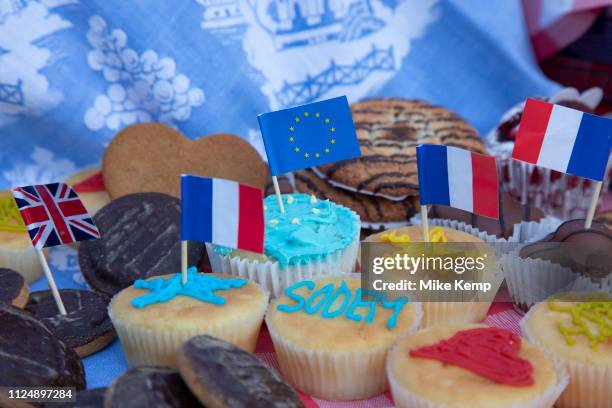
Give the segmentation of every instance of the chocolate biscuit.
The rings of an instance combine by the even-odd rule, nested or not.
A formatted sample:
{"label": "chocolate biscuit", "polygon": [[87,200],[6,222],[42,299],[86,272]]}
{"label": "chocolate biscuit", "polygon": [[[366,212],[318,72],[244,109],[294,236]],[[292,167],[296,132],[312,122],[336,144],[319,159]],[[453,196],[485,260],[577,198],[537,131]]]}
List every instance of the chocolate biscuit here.
{"label": "chocolate biscuit", "polygon": [[78,390],[85,389],[85,378],[83,366],[80,359],[74,351],[59,339],[38,319],[29,313],[4,303],[0,303],[0,378],[0,406],[14,406],[14,400],[9,400],[7,395],[1,391],[1,387],[17,388],[22,387],[74,387]]}
{"label": "chocolate biscuit", "polygon": [[197,397],[203,405],[210,407],[218,407],[249,408],[262,407],[281,408],[304,407],[295,390],[283,381],[278,374],[267,366],[256,356],[220,339],[206,335],[200,335],[189,340],[182,346],[177,355],[178,366],[182,376],[189,388]]}
{"label": "chocolate biscuit", "polygon": [[28,301],[29,294],[28,290],[28,286],[24,279],[20,274],[13,270],[5,268],[0,268],[0,303],[3,302],[21,308],[23,308]]}
{"label": "chocolate biscuit", "polygon": [[[153,276],[179,272],[181,267],[180,262],[180,215],[181,207],[179,199],[160,193],[140,193],[123,196],[103,207],[93,218],[101,233],[101,239],[82,242],[79,247],[79,264],[85,280],[94,290],[110,296],[129,286],[137,279],[143,279]],[[192,241],[189,246],[189,265],[197,265],[203,254],[203,245]]]}
{"label": "chocolate biscuit", "polygon": [[106,395],[105,402],[105,408],[148,408],[197,407],[201,406],[198,401],[192,394],[177,371],[166,367],[156,366],[141,366],[130,369],[113,382]]}
{"label": "chocolate biscuit", "polygon": [[50,290],[31,293],[30,300],[25,308],[38,318],[58,337],[69,346],[73,348],[80,357],[90,355],[107,346],[115,337],[116,333],[107,312],[108,298],[95,292],[86,290],[62,289],[60,295],[67,312],[67,315],[61,315]]}

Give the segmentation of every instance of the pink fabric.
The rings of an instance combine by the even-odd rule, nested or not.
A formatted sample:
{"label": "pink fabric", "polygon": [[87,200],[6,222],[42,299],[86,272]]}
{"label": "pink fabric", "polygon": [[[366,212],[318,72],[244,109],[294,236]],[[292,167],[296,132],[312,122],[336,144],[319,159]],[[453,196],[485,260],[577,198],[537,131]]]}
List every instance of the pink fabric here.
{"label": "pink fabric", "polygon": [[536,57],[540,61],[550,57],[585,33],[605,7],[612,5],[612,0],[575,0],[569,4],[563,1],[555,0],[523,0],[523,8],[528,31],[530,35]]}
{"label": "pink fabric", "polygon": [[[387,408],[394,407],[390,392],[385,393],[366,400],[352,401],[347,402],[322,400],[300,393],[298,394],[307,408]],[[520,334],[520,329],[519,322],[522,316],[514,310],[511,303],[507,302],[494,302],[484,322],[484,323],[490,326],[508,329],[514,333]],[[265,324],[262,328],[256,349],[256,354],[268,365],[278,371],[279,367],[268,330]]]}

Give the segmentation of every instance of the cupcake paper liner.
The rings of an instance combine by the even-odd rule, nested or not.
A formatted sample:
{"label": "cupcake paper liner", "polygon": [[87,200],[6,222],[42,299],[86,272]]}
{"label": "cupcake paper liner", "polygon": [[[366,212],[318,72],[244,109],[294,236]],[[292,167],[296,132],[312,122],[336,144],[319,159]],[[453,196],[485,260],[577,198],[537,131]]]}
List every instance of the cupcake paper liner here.
{"label": "cupcake paper liner", "polygon": [[300,281],[319,278],[351,272],[355,269],[359,247],[359,230],[352,243],[344,249],[329,254],[323,259],[319,259],[303,264],[280,266],[279,262],[251,260],[237,256],[223,255],[216,253],[214,245],[207,244],[207,250],[213,272],[218,273],[237,276],[251,280],[258,283],[264,291],[274,298],[281,296],[286,288]]}
{"label": "cupcake paper liner", "polygon": [[[535,241],[556,230],[562,221],[555,217],[547,216],[538,221],[523,221],[514,225],[512,237],[504,238],[500,238],[494,235],[481,230],[469,224],[455,220],[434,218],[428,219],[429,225],[444,227],[465,232],[478,238],[490,244],[503,244]],[[421,215],[415,215],[410,219],[411,225],[421,225]],[[502,254],[509,252],[515,247],[509,245],[501,247]]]}
{"label": "cupcake paper liner", "polygon": [[112,301],[109,307],[109,314],[118,335],[127,360],[130,366],[147,365],[163,365],[176,368],[176,352],[184,342],[193,337],[202,334],[207,334],[225,340],[250,352],[254,352],[265,312],[268,303],[267,298],[259,309],[254,310],[247,316],[242,316],[224,320],[215,324],[208,324],[204,316],[197,326],[190,330],[181,329],[163,329],[157,330],[141,327],[113,318],[112,311]]}
{"label": "cupcake paper liner", "polygon": [[[542,394],[530,401],[507,405],[499,405],[494,408],[549,408],[553,406],[560,395],[568,384],[568,376],[567,372],[562,365],[558,364],[553,361],[553,366],[557,375],[558,379],[557,383],[549,387]],[[395,406],[398,408],[452,408],[452,405],[443,405],[425,400],[413,392],[406,389],[400,384],[394,376],[391,369],[391,365],[388,361],[386,369]]]}
{"label": "cupcake paper liner", "polygon": [[562,292],[577,279],[577,275],[570,269],[546,260],[528,258],[524,259],[519,257],[520,248],[516,248],[513,252],[502,256],[499,262],[508,286],[508,290],[515,304],[524,309],[553,295]]}
{"label": "cupcake paper liner", "polygon": [[464,323],[477,323],[482,321],[486,316],[492,302],[422,302],[423,313],[423,317],[420,328],[425,328],[437,325],[445,324]]}
{"label": "cupcake paper liner", "polygon": [[[388,384],[385,372],[385,361],[390,346],[373,348],[363,350],[334,352],[330,351],[306,349],[281,337],[269,324],[269,330],[274,346],[283,378],[299,390],[313,397],[330,400],[343,401],[365,399],[381,394],[388,388]],[[422,317],[421,306],[418,302],[412,302],[417,308],[413,324],[399,335],[397,339],[415,332],[418,328]]]}
{"label": "cupcake paper liner", "polygon": [[552,353],[548,347],[537,340],[531,331],[528,325],[528,321],[533,316],[531,311],[524,316],[520,323],[522,333],[526,338],[549,356],[558,365],[560,365],[566,369],[569,375],[569,383],[561,395],[555,406],[558,408],[608,408],[612,399],[612,388],[609,383],[612,378],[612,367],[601,366],[601,367],[578,362],[574,362]]}
{"label": "cupcake paper liner", "polygon": [[28,283],[31,283],[37,280],[42,274],[42,268],[35,250],[32,246],[28,245],[27,247],[21,248],[14,248],[0,247],[0,266],[6,268],[12,269],[21,274]]}
{"label": "cupcake paper liner", "polygon": [[[511,153],[496,156],[506,178],[501,188],[515,196],[520,196],[522,189],[521,165],[525,164],[527,168],[528,192],[529,200],[535,207],[540,208],[546,212],[562,219],[584,218],[588,209],[589,201],[583,198],[592,196],[593,190],[593,182],[584,187],[583,181],[575,182],[576,176],[558,173],[555,180],[551,182],[551,170],[524,163],[511,159]],[[540,174],[541,182],[536,184],[531,182],[535,168]],[[608,179],[612,165],[611,161],[606,170],[606,180]]]}

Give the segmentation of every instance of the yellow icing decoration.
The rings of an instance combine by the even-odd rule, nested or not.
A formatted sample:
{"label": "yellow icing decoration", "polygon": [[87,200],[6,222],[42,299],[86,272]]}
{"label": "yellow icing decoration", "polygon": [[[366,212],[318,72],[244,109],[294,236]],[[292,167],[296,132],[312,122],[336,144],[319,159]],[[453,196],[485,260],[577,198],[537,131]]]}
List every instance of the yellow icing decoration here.
{"label": "yellow icing decoration", "polygon": [[612,337],[612,302],[608,301],[579,301],[575,303],[568,303],[558,302],[554,299],[548,301],[548,306],[550,310],[562,313],[567,313],[571,316],[572,322],[570,327],[560,323],[556,326],[558,330],[564,338],[567,344],[571,346],[576,345],[576,337],[580,335],[586,336],[589,340],[589,347],[596,349],[601,344],[605,342]]}
{"label": "yellow icing decoration", "polygon": [[27,231],[16,204],[12,196],[8,194],[0,195],[0,231],[19,232],[25,232]]}
{"label": "yellow icing decoration", "polygon": [[382,242],[403,243],[405,243],[410,242],[410,238],[408,234],[404,234],[397,236],[395,230],[391,230],[390,232],[386,232],[382,234],[380,238]]}
{"label": "yellow icing decoration", "polygon": [[443,228],[439,227],[433,227],[429,232],[429,241],[432,242],[448,242],[447,238],[445,235]]}

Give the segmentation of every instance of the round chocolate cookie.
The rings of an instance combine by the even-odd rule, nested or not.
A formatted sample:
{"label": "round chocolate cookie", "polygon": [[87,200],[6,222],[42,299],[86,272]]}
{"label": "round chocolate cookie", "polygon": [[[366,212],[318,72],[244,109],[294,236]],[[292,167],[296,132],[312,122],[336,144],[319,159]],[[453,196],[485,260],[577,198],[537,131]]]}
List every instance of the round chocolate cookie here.
{"label": "round chocolate cookie", "polygon": [[[78,390],[85,389],[85,378],[83,366],[77,354],[60,340],[39,320],[29,313],[4,303],[0,303],[0,387],[74,387]],[[14,401],[9,401],[7,395],[0,390],[0,406],[14,406]]]}
{"label": "round chocolate cookie", "polygon": [[[101,239],[80,242],[79,251],[79,260],[80,268],[88,284],[95,290],[110,296],[129,286],[137,279],[143,279],[157,275],[180,272],[180,214],[181,208],[179,199],[160,193],[139,193],[124,196],[113,201],[104,207],[94,216],[94,220],[101,233]],[[195,242],[189,244],[189,265],[198,264],[203,252],[203,245]]]}
{"label": "round chocolate cookie", "polygon": [[362,228],[376,228],[381,227],[390,228],[408,224],[409,219],[419,210],[418,197],[414,196],[400,201],[394,201],[379,197],[351,192],[347,190],[337,188],[331,185],[325,180],[319,177],[312,170],[302,170],[294,173],[296,190],[300,192],[313,195],[321,199],[328,199],[336,203],[349,208],[358,213],[362,222]]}
{"label": "round chocolate cookie", "polygon": [[107,312],[108,300],[105,296],[88,290],[62,289],[60,295],[66,309],[67,315],[60,314],[50,290],[31,293],[30,300],[25,308],[38,318],[58,337],[66,344],[74,349],[79,356],[83,357],[92,354],[108,345],[115,337],[116,333]]}
{"label": "round chocolate cookie", "polygon": [[76,394],[76,402],[51,402],[44,405],[45,408],[104,408],[105,395],[107,391],[107,388],[96,388],[92,389],[79,391]]}
{"label": "round chocolate cookie", "polygon": [[327,178],[332,185],[361,193],[380,196],[394,200],[400,200],[410,196],[418,195],[418,182],[416,152],[416,147],[423,143],[441,144],[458,147],[478,152],[484,152],[484,146],[476,130],[457,115],[443,108],[422,101],[399,99],[369,99],[350,105],[362,153],[362,157],[328,164],[314,169],[318,175]]}
{"label": "round chocolate cookie", "polygon": [[201,406],[185,384],[178,371],[166,367],[148,366],[141,366],[130,369],[114,381],[106,394],[105,403],[105,408],[139,408],[144,407],[148,408],[197,407]]}
{"label": "round chocolate cookie", "polygon": [[28,290],[28,286],[23,277],[18,273],[10,269],[0,268],[0,302],[11,304],[16,307],[23,308],[27,302],[29,293]]}
{"label": "round chocolate cookie", "polygon": [[177,355],[178,367],[183,378],[190,389],[198,398],[203,405],[211,407],[231,407],[235,408],[266,407],[276,407],[281,408],[304,407],[295,390],[281,379],[279,375],[253,354],[224,341],[208,335],[201,335],[192,338],[183,345]]}

